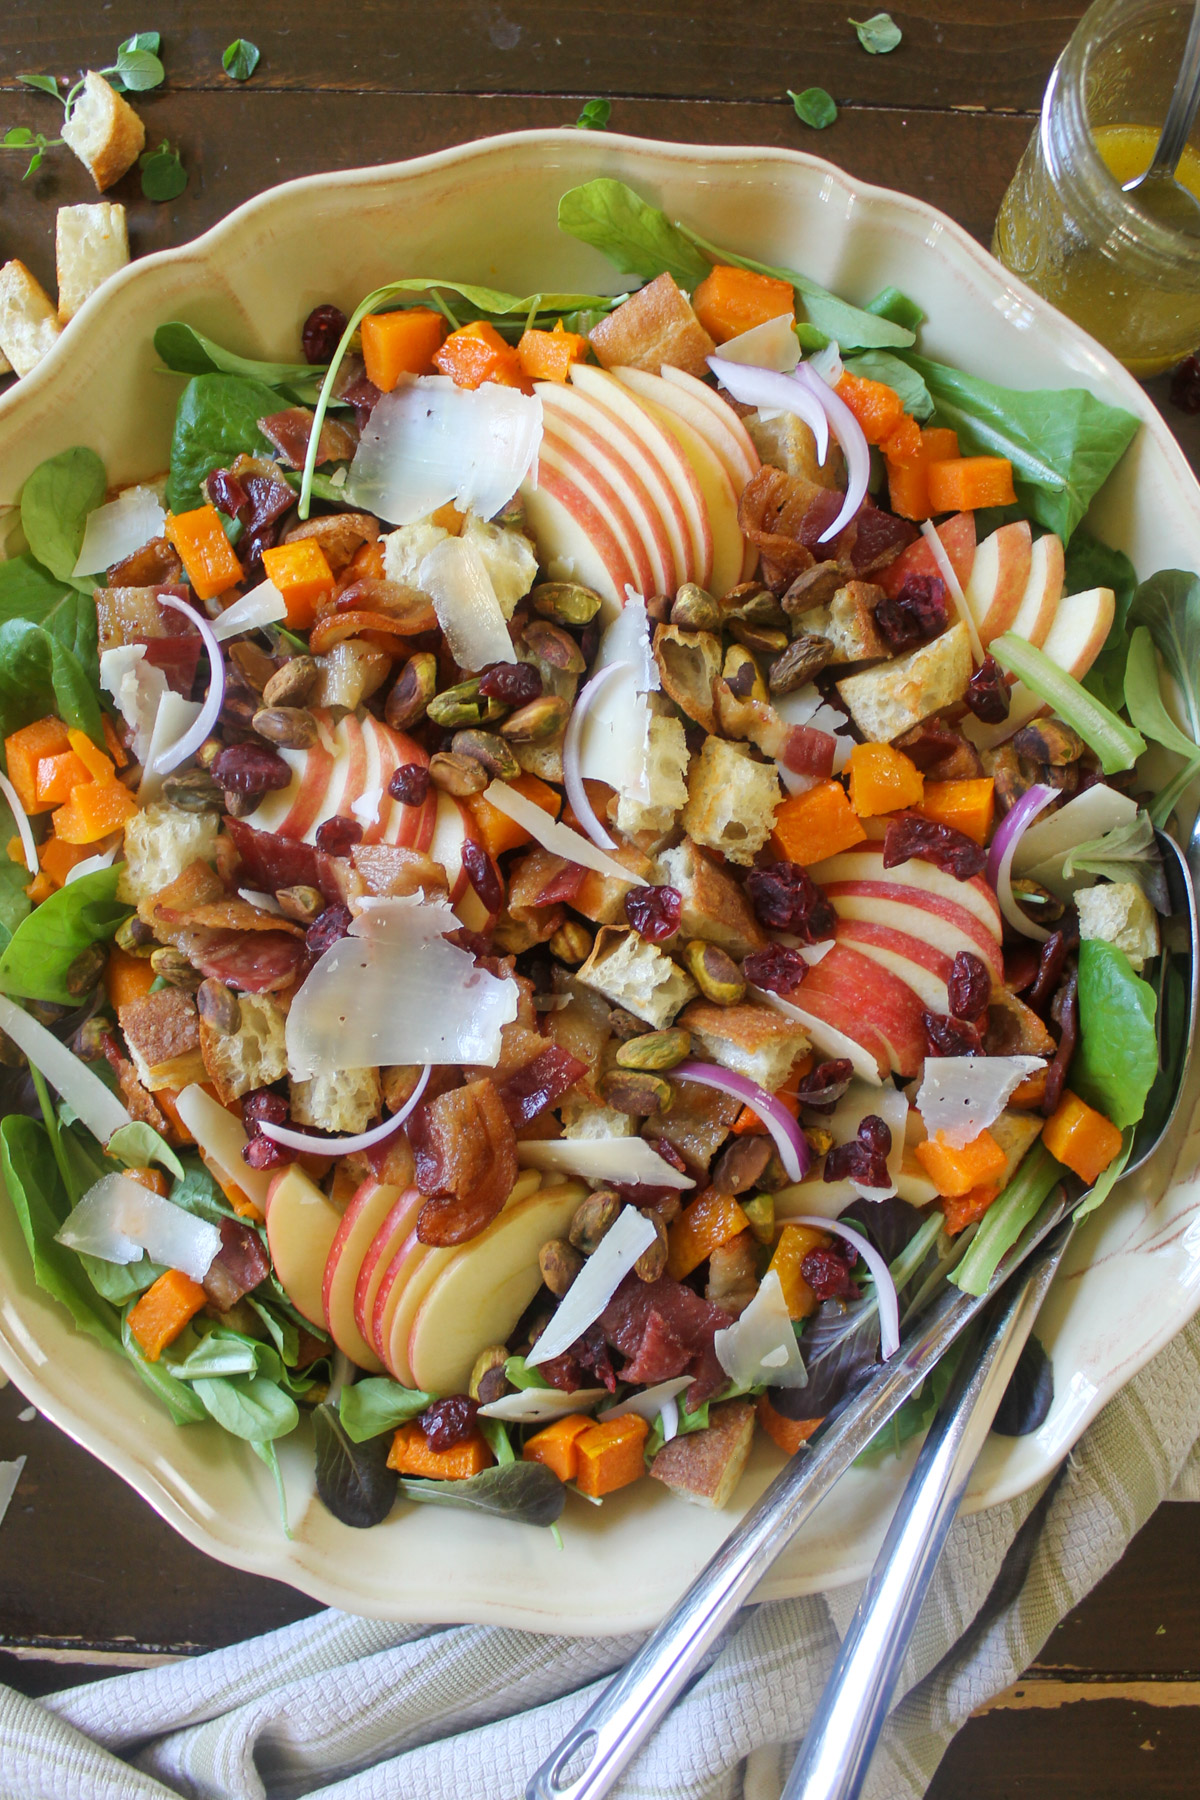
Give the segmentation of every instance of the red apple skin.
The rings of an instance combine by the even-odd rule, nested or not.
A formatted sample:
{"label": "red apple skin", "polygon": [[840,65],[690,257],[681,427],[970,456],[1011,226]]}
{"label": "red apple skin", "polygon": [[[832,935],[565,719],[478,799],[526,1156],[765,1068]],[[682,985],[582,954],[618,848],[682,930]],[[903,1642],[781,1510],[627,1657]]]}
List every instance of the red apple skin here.
{"label": "red apple skin", "polygon": [[428,1253],[427,1248],[417,1240],[415,1227],[396,1252],[378,1288],[371,1322],[372,1329],[368,1339],[390,1372],[399,1380],[390,1356],[389,1338],[391,1326],[388,1303]]}
{"label": "red apple skin", "polygon": [[388,798],[388,784],[397,767],[413,764],[428,767],[429,754],[411,737],[369,716],[363,730],[373,729],[379,745],[381,785],[384,791],[379,820],[364,835],[364,843],[384,842],[423,853],[427,852],[433,836],[437,811],[436,790],[431,789],[421,806],[411,806]]}
{"label": "red apple skin", "polygon": [[[960,513],[936,528],[961,587],[965,587],[969,581],[974,560],[976,544],[974,513]],[[939,573],[929,545],[923,537],[905,549],[896,560],[874,578],[889,597],[896,597],[908,576],[935,576]]]}
{"label": "red apple skin", "polygon": [[[543,448],[585,494],[589,488],[611,521],[619,541],[635,571],[635,586],[640,593],[663,591],[664,572],[674,568],[668,554],[665,561],[648,538],[654,523],[645,495],[642,516],[635,515],[610,476],[614,472],[627,491],[635,491],[641,484],[610,446],[589,444],[585,450],[580,447],[580,440],[591,436],[568,418],[558,419],[547,405],[548,417],[543,433]],[[612,472],[605,468],[608,462],[616,466]]]}
{"label": "red apple skin", "polygon": [[1032,554],[1032,535],[1028,521],[1020,520],[1000,527],[977,547],[970,580],[965,589],[965,597],[977,624],[981,640],[985,649],[993,639],[1012,627],[1029,583]]}
{"label": "red apple skin", "polygon": [[1003,981],[1003,963],[998,937],[990,933],[974,913],[927,891],[886,882],[867,880],[830,883],[824,891],[840,913],[840,901],[854,899],[866,902],[894,902],[913,909],[913,935],[922,934],[927,942],[937,937],[941,928],[943,950],[951,960],[959,949],[969,950],[984,960],[995,981]]}
{"label": "red apple skin", "polygon": [[374,1313],[379,1290],[399,1249],[408,1241],[415,1227],[416,1218],[425,1198],[416,1187],[410,1187],[398,1195],[364,1255],[356,1282],[354,1302],[355,1322],[365,1341],[375,1348]]}
{"label": "red apple skin", "polygon": [[901,979],[840,941],[818,963],[811,967],[793,998],[796,1004],[852,1038],[875,1057],[882,1077],[891,1071],[910,1079],[921,1068],[926,1044],[921,1001]]}
{"label": "red apple skin", "polygon": [[635,583],[635,571],[600,513],[570,481],[543,458],[538,459],[538,483],[576,523],[588,538],[606,570],[619,603],[623,600],[625,587]]}
{"label": "red apple skin", "polygon": [[319,741],[304,754],[306,758],[300,785],[292,805],[278,829],[280,835],[294,839],[304,839],[319,815],[335,766],[335,760],[331,752]]}
{"label": "red apple skin", "polygon": [[[344,1340],[339,1334],[341,1325],[334,1302],[343,1260],[357,1256],[358,1261],[353,1273],[355,1291],[365,1255],[373,1242],[382,1221],[390,1212],[398,1193],[396,1187],[369,1179],[361,1184],[352,1197],[340,1222],[328,1255],[322,1282],[322,1306],[335,1342],[356,1364],[374,1374],[382,1373],[383,1365],[376,1360],[364,1333],[362,1344]],[[353,1316],[353,1292],[349,1297]],[[364,1233],[368,1233],[365,1246],[363,1242]]]}
{"label": "red apple skin", "polygon": [[601,437],[616,444],[652,494],[655,508],[669,537],[678,585],[685,581],[697,579],[694,542],[682,502],[672,480],[649,453],[646,445],[625,420],[590,392],[586,392],[572,371],[571,394]]}

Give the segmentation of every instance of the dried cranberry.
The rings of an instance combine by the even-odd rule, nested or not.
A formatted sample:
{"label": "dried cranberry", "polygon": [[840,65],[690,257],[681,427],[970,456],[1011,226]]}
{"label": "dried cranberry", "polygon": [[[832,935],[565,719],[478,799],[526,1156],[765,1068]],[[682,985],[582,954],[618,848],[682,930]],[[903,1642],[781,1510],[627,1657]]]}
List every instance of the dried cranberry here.
{"label": "dried cranberry", "polygon": [[430,773],[427,764],[410,763],[398,767],[390,779],[388,790],[390,796],[400,803],[411,806],[421,806],[427,798],[430,785]]}
{"label": "dried cranberry", "polygon": [[242,1119],[244,1128],[249,1136],[258,1135],[264,1122],[283,1127],[290,1117],[287,1099],[268,1088],[261,1088],[246,1095],[242,1102]]}
{"label": "dried cranberry", "polygon": [[508,705],[522,706],[540,697],[544,689],[541,674],[533,665],[522,663],[500,663],[489,668],[480,676],[479,689],[481,697],[496,700]]}
{"label": "dried cranberry", "polygon": [[964,834],[942,824],[910,814],[902,814],[888,824],[884,841],[883,866],[887,869],[893,868],[914,857],[928,861],[942,871],[960,880],[967,880],[982,873],[987,863],[987,852]]}
{"label": "dried cranberry", "polygon": [[262,1135],[255,1135],[249,1139],[242,1152],[243,1159],[248,1166],[257,1170],[271,1170],[285,1167],[296,1160],[295,1152]]}
{"label": "dried cranberry", "polygon": [[357,426],[360,431],[365,427],[376,404],[382,396],[380,389],[364,376],[345,388],[340,398],[346,403],[352,406],[355,412]]}
{"label": "dried cranberry", "polygon": [[1183,359],[1172,372],[1169,395],[1172,404],[1186,414],[1193,415],[1200,413],[1200,357],[1194,354]]}
{"label": "dried cranberry", "polygon": [[574,1358],[582,1370],[590,1374],[611,1393],[615,1392],[617,1380],[608,1345],[598,1320],[592,1325],[576,1340],[571,1349]]}
{"label": "dried cranberry", "polygon": [[995,724],[1003,722],[1009,715],[1011,700],[1008,684],[995,658],[988,654],[970,679],[964,697],[966,706],[980,721]]}
{"label": "dried cranberry", "polygon": [[[861,578],[874,573],[895,561],[900,552],[918,537],[916,526],[876,507],[867,499],[837,541],[839,555],[843,554],[847,538],[849,560],[855,576]],[[835,500],[841,497],[836,490],[830,490]]]}
{"label": "dried cranberry", "polygon": [[767,868],[750,870],[745,885],[757,918],[766,928],[792,932],[805,943],[812,944],[832,935],[836,922],[835,909],[803,866],[790,862],[779,862]]}
{"label": "dried cranberry", "polygon": [[250,507],[250,498],[243,484],[226,469],[213,469],[206,478],[205,486],[208,497],[213,506],[231,518],[240,518],[242,511]]}
{"label": "dried cranberry", "polygon": [[975,1055],[982,1052],[982,1038],[979,1026],[964,1020],[924,1011],[922,1019],[926,1037],[926,1054],[933,1057]]}
{"label": "dried cranberry", "polygon": [[305,937],[305,948],[309,955],[317,958],[348,933],[352,918],[349,908],[343,903],[334,903],[321,912],[308,928]]}
{"label": "dried cranberry", "polygon": [[837,1298],[857,1299],[859,1292],[848,1263],[836,1250],[829,1248],[810,1251],[802,1260],[800,1271],[802,1278],[812,1290],[819,1303]]}
{"label": "dried cranberry", "polygon": [[853,1065],[848,1059],[840,1058],[819,1062],[797,1085],[795,1092],[800,1105],[822,1111],[830,1111],[847,1091],[853,1076]]}
{"label": "dried cranberry", "polygon": [[830,1182],[847,1179],[868,1187],[887,1188],[891,1185],[886,1161],[892,1145],[892,1134],[886,1122],[876,1115],[867,1115],[861,1120],[855,1139],[830,1149],[826,1155],[823,1170],[823,1181]]}
{"label": "dried cranberry", "polygon": [[636,887],[625,898],[625,912],[628,922],[641,937],[652,944],[664,942],[678,931],[682,913],[682,896],[678,890],[668,885]]}
{"label": "dried cranberry", "polygon": [[219,753],[212,764],[213,777],[222,788],[242,795],[253,796],[288,787],[292,778],[292,771],[283,758],[265,746],[247,743],[228,746]]}
{"label": "dried cranberry", "polygon": [[1049,1066],[1041,1107],[1044,1116],[1049,1117],[1057,1110],[1078,1039],[1079,1027],[1078,984],[1078,970],[1072,961],[1051,1006],[1051,1017],[1060,1028],[1060,1041],[1054,1057]]}
{"label": "dried cranberry", "polygon": [[305,360],[311,365],[326,364],[331,362],[347,323],[346,315],[335,305],[323,304],[314,308],[306,318],[302,331],[302,347]]}
{"label": "dried cranberry", "polygon": [[417,1418],[430,1450],[437,1452],[449,1450],[471,1437],[475,1429],[479,1403],[464,1395],[455,1395],[437,1401]]}
{"label": "dried cranberry", "polygon": [[461,854],[463,867],[474,891],[489,914],[499,913],[504,907],[504,891],[503,882],[495,862],[482,845],[468,839],[463,842]]}
{"label": "dried cranberry", "polygon": [[975,1023],[986,1014],[991,992],[991,976],[986,964],[971,952],[961,951],[956,954],[947,986],[951,1014],[954,1018]]}
{"label": "dried cranberry", "polygon": [[319,824],[315,834],[315,842],[317,850],[332,856],[346,856],[351,848],[363,839],[363,827],[357,820],[340,815],[336,815]]}
{"label": "dried cranberry", "polygon": [[743,960],[742,971],[747,981],[764,990],[786,995],[799,986],[807,973],[808,965],[797,951],[781,945],[772,945],[765,949],[752,953]]}
{"label": "dried cranberry", "polygon": [[1054,996],[1062,978],[1067,956],[1074,943],[1074,934],[1059,928],[1042,945],[1035,977],[1026,996],[1026,1002],[1035,1012],[1042,1013]]}
{"label": "dried cranberry", "polygon": [[482,967],[484,959],[490,959],[491,943],[489,935],[475,932],[463,927],[459,927],[445,934],[446,940],[474,957]]}
{"label": "dried cranberry", "polygon": [[880,634],[895,655],[907,652],[930,640],[944,630],[947,622],[946,590],[944,582],[936,576],[908,576],[897,595],[880,599],[874,610],[875,623]]}

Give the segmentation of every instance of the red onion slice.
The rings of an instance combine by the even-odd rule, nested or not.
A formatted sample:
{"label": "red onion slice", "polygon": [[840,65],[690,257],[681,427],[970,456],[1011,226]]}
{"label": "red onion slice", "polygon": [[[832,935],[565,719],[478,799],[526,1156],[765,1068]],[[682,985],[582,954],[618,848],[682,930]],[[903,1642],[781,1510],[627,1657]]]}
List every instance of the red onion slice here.
{"label": "red onion slice", "polygon": [[1024,832],[1047,805],[1057,798],[1057,791],[1046,784],[1036,784],[1027,791],[1005,816],[995,833],[989,852],[986,875],[996,894],[1003,917],[1019,934],[1044,943],[1050,934],[1026,915],[1019,905],[1012,890],[1011,875],[1013,857]]}
{"label": "red onion slice", "polygon": [[191,606],[165,593],[159,593],[158,604],[177,612],[196,626],[203,640],[210,662],[210,682],[205,700],[200,712],[190,727],[176,743],[157,755],[152,765],[152,772],[161,775],[171,772],[194,754],[214,731],[224,698],[225,673],[220,646],[209,622]]}
{"label": "red onion slice", "polygon": [[[845,455],[847,471],[847,489],[840,512],[817,540],[823,543],[835,536],[855,516],[867,494],[870,471],[870,448],[860,425],[853,413],[827,383],[806,364],[802,363],[791,378],[794,382],[803,383],[810,389],[827,416],[828,422]],[[824,461],[823,454],[817,460]]]}
{"label": "red onion slice", "polygon": [[792,1182],[801,1181],[811,1165],[812,1154],[802,1129],[776,1097],[751,1079],[715,1064],[686,1060],[671,1071],[672,1078],[694,1081],[737,1098],[752,1108],[773,1138],[785,1171]]}
{"label": "red onion slice", "polygon": [[874,1280],[880,1321],[882,1360],[887,1361],[898,1351],[900,1342],[898,1295],[886,1259],[863,1235],[839,1222],[817,1216],[791,1216],[786,1223],[803,1225],[838,1235],[854,1246],[866,1264]]}
{"label": "red onion slice", "polygon": [[973,656],[976,663],[982,664],[985,658],[985,652],[975,619],[939,533],[930,520],[921,522],[920,529],[928,544],[935,563],[950,595],[960,620],[966,625],[971,642]]}
{"label": "red onion slice", "polygon": [[588,713],[613,676],[621,672],[633,672],[633,665],[627,661],[618,661],[608,665],[593,675],[580,692],[570,716],[563,742],[562,758],[564,785],[568,801],[580,825],[592,842],[602,849],[616,849],[615,841],[596,817],[584,785],[581,767],[582,736]]}
{"label": "red onion slice", "polygon": [[13,786],[7,777],[0,773],[0,789],[11,808],[23,850],[27,869],[35,878],[39,871],[36,845],[32,833],[27,814]]}
{"label": "red onion slice", "polygon": [[285,1147],[304,1153],[326,1156],[338,1156],[370,1149],[385,1141],[399,1129],[418,1104],[430,1078],[432,1065],[427,1063],[413,1093],[401,1108],[378,1125],[365,1132],[340,1139],[331,1139],[313,1135],[264,1121],[260,1128],[263,1135]]}
{"label": "red onion slice", "polygon": [[808,425],[814,434],[818,464],[825,461],[828,449],[830,419],[818,395],[806,394],[794,377],[771,369],[737,362],[718,356],[710,356],[707,360],[710,369],[724,388],[742,404],[793,413]]}

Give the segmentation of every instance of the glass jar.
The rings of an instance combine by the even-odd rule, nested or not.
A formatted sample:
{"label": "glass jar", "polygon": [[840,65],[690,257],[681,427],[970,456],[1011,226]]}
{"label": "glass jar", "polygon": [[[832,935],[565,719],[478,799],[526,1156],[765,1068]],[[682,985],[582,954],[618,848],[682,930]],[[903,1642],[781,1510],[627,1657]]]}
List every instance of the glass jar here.
{"label": "glass jar", "polygon": [[[1043,100],[1040,125],[1025,152],[1000,208],[992,249],[1003,264],[1108,347],[1136,375],[1151,375],[1167,368],[1200,345],[1200,236],[1173,231],[1144,212],[1122,186],[1149,166],[1181,59],[1193,8],[1188,0],[1096,0],[1081,20],[1054,69]],[[1176,177],[1200,199],[1200,127],[1195,126]]]}

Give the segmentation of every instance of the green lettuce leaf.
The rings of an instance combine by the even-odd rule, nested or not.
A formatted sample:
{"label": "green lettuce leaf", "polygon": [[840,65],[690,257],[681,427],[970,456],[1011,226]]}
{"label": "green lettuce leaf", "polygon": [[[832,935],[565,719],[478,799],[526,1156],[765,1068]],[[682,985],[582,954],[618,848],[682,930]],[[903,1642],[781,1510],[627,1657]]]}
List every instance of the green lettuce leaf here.
{"label": "green lettuce leaf", "polygon": [[70,991],[65,980],[75,959],[94,944],[110,940],[131,909],[115,897],[123,864],[87,874],[57,891],[23,919],[0,955],[0,991],[17,997],[70,1006],[78,1004],[79,995]]}
{"label": "green lettuce leaf", "polygon": [[1087,938],[1080,943],[1078,961],[1079,1043],[1069,1070],[1071,1089],[1122,1129],[1140,1120],[1160,1062],[1155,1026],[1156,998],[1153,987],[1134,973],[1127,954],[1113,944]]}

